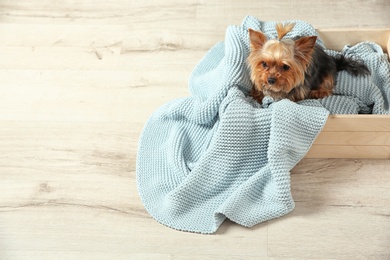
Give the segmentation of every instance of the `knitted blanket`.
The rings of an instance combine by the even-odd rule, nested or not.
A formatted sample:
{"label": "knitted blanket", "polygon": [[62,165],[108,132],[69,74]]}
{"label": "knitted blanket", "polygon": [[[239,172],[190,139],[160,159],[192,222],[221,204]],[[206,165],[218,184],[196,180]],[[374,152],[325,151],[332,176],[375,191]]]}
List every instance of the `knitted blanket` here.
{"label": "knitted blanket", "polygon": [[[246,60],[249,50],[248,28],[261,30],[271,38],[276,36],[275,22],[262,22],[253,17],[246,17],[241,26],[228,26],[225,39],[209,50],[192,72],[189,81],[191,96],[171,101],[156,111],[147,122],[140,138],[136,169],[139,194],[146,209],[158,222],[175,229],[201,233],[214,233],[226,218],[244,226],[250,227],[261,222],[285,215],[294,208],[294,203],[290,190],[290,171],[303,157],[324,125],[329,113],[389,113],[388,99],[390,96],[389,67],[385,56],[379,47],[372,43],[364,43],[342,50],[347,55],[356,55],[363,59],[374,74],[370,77],[353,77],[341,71],[334,95],[321,100],[306,100],[296,104],[286,99],[276,102],[266,98],[261,106],[248,96],[251,86]],[[295,21],[296,27],[285,37],[293,37],[299,35],[318,35],[313,27],[303,21]],[[331,55],[337,52],[329,51]]]}

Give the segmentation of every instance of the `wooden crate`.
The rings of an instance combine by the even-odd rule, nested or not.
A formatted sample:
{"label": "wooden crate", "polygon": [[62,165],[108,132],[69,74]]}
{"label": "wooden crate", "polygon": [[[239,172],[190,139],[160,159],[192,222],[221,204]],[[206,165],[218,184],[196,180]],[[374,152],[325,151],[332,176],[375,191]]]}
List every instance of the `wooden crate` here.
{"label": "wooden crate", "polygon": [[[305,158],[363,158],[390,159],[390,115],[330,115],[324,128],[315,141]],[[386,53],[389,53],[390,47],[390,28],[386,29],[376,29],[372,30],[364,29],[359,29],[319,30],[320,37],[329,49],[341,50],[345,44],[353,45],[363,41],[370,41],[378,43]]]}

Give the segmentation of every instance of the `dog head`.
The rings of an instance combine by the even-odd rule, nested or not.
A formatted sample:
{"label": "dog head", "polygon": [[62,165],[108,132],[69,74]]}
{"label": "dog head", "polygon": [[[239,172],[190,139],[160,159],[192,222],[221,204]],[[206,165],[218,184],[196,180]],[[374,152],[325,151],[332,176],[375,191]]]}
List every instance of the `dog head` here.
{"label": "dog head", "polygon": [[317,36],[302,37],[296,40],[282,38],[293,29],[294,24],[277,24],[276,28],[278,35],[278,39],[269,39],[261,32],[249,29],[249,36],[251,48],[248,61],[251,71],[251,79],[258,91],[262,91],[266,95],[272,96],[276,100],[291,92],[294,88],[303,84],[305,77],[305,73],[309,64],[310,64]]}

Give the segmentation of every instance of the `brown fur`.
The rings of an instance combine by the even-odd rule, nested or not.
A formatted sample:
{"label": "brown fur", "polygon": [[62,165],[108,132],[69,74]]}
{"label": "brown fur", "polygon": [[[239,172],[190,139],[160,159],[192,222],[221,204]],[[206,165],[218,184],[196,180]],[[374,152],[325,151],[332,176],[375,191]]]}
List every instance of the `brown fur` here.
{"label": "brown fur", "polygon": [[322,83],[317,90],[311,90],[309,93],[309,98],[318,99],[326,97],[331,95],[332,93],[333,87],[335,83],[334,82],[334,77],[330,75],[330,76],[324,78]]}
{"label": "brown fur", "polygon": [[278,40],[281,40],[286,34],[292,30],[295,25],[295,23],[288,23],[284,25],[281,23],[277,23],[276,25],[276,29],[278,36]]}
{"label": "brown fur", "polygon": [[294,24],[288,24],[284,25],[278,24],[276,25],[279,40],[267,40],[267,38],[263,33],[249,29],[249,35],[251,46],[251,51],[248,58],[248,63],[251,70],[251,79],[255,88],[250,94],[260,103],[265,95],[271,96],[276,100],[287,98],[293,101],[299,101],[309,97],[312,98],[322,98],[332,94],[332,89],[334,84],[333,75],[330,74],[325,77],[322,84],[314,91],[310,87],[305,85],[305,75],[310,64],[313,62],[312,58],[317,37],[315,36],[302,37],[296,40],[282,38],[293,29]]}

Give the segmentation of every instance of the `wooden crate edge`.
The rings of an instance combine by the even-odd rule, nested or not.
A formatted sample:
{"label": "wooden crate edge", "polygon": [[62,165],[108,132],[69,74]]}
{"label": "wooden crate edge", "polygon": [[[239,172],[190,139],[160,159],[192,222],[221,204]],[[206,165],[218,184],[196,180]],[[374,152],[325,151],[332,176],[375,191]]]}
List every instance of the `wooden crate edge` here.
{"label": "wooden crate edge", "polygon": [[354,45],[360,42],[369,41],[374,42],[380,45],[385,53],[389,53],[390,47],[390,28],[328,28],[318,28],[317,31],[320,37],[323,41],[325,45],[328,49],[338,50],[340,51],[346,45]]}

